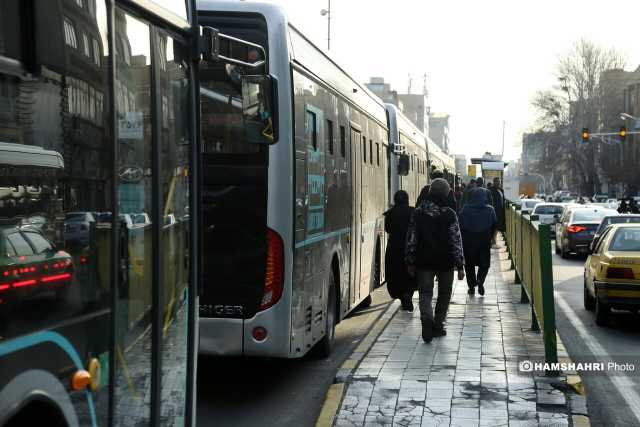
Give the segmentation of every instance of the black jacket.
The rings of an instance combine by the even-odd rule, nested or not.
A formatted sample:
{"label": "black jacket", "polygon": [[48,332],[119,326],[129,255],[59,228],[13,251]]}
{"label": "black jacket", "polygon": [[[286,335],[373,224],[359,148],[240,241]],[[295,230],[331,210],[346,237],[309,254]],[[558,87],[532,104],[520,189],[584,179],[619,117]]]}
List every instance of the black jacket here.
{"label": "black jacket", "polygon": [[449,271],[455,269],[462,269],[464,265],[464,256],[460,231],[456,213],[447,206],[440,206],[427,200],[414,210],[407,233],[406,264],[423,270],[438,271]]}

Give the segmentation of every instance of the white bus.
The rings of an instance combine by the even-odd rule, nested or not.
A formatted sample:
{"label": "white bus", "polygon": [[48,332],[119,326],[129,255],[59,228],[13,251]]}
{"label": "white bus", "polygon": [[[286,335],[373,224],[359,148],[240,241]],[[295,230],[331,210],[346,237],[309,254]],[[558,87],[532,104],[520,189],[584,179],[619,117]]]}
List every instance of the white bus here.
{"label": "white bus", "polygon": [[[371,303],[370,292],[384,280],[383,264],[385,244],[383,212],[388,208],[392,189],[410,186],[413,200],[426,180],[427,162],[425,142],[414,138],[415,129],[398,113],[391,136],[404,146],[397,156],[389,143],[389,128],[385,104],[343,70],[288,22],[283,9],[271,4],[253,2],[198,1],[199,24],[216,28],[225,33],[266,47],[268,61],[264,69],[251,71],[238,67],[207,64],[200,68],[201,128],[203,157],[201,261],[204,269],[200,297],[200,353],[207,355],[236,355],[293,358],[302,356],[314,347],[322,354],[329,354],[336,324],[358,305]],[[239,76],[257,72],[270,74],[278,107],[270,130],[279,141],[275,145],[247,144],[252,133],[242,127],[241,106],[248,103],[240,89]],[[391,177],[399,174],[406,175],[401,181]]]}
{"label": "white bus", "polygon": [[427,138],[394,104],[386,104],[391,145],[396,153],[408,156],[405,160],[405,168],[399,167],[402,161],[400,156],[397,162],[390,162],[389,180],[391,201],[396,191],[405,190],[409,195],[410,204],[415,203],[422,189],[429,181],[428,175],[429,167],[427,148]]}

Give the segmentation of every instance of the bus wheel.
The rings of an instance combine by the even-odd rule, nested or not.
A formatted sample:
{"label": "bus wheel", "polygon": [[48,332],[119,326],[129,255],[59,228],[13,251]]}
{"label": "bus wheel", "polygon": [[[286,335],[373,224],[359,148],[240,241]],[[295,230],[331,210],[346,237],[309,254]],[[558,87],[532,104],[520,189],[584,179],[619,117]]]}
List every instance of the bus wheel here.
{"label": "bus wheel", "polygon": [[329,284],[329,291],[327,301],[327,309],[325,319],[325,334],[321,341],[318,342],[317,347],[317,355],[325,358],[330,356],[335,335],[336,315],[336,290],[335,283],[336,283],[334,270],[331,269]]}

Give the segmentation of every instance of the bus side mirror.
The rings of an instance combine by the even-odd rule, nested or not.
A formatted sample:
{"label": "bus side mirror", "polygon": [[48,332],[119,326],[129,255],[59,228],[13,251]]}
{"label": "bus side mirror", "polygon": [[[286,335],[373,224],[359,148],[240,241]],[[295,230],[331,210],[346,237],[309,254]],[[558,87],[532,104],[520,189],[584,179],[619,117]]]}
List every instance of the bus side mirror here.
{"label": "bus side mirror", "polygon": [[277,79],[270,75],[242,75],[242,101],[243,125],[246,141],[253,144],[269,145],[277,143],[279,138],[278,125],[278,90]]}
{"label": "bus side mirror", "polygon": [[401,154],[400,156],[399,154],[398,165],[398,175],[402,176],[406,176],[409,174],[409,170],[410,160],[409,155],[405,154]]}

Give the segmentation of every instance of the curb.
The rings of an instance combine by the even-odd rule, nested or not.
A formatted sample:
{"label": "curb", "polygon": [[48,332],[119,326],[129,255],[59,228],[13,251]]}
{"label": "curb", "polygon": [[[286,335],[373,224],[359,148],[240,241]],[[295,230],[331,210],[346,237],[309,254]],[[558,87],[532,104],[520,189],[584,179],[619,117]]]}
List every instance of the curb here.
{"label": "curb", "polygon": [[[569,415],[572,421],[572,425],[575,427],[591,427],[590,419],[587,406],[586,397],[586,392],[580,376],[576,371],[565,371],[566,381],[568,388],[566,393],[565,393],[570,411]],[[566,348],[558,332],[556,332],[557,343],[564,349],[566,354]],[[559,357],[559,362],[573,363],[573,360],[568,355],[565,357]],[[570,394],[571,389],[576,394]]]}
{"label": "curb", "polygon": [[400,308],[400,304],[398,300],[393,300],[383,314],[375,321],[374,325],[371,329],[354,350],[347,360],[345,360],[338,370],[334,379],[334,384],[331,385],[325,396],[324,402],[322,406],[320,414],[316,422],[315,427],[332,427],[334,422],[347,387],[345,385],[364,357],[369,351],[377,339]]}

